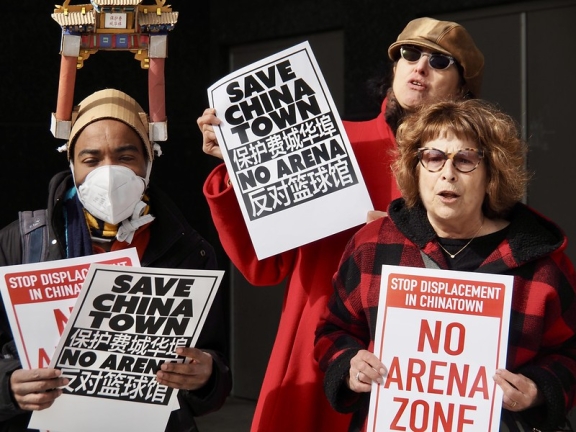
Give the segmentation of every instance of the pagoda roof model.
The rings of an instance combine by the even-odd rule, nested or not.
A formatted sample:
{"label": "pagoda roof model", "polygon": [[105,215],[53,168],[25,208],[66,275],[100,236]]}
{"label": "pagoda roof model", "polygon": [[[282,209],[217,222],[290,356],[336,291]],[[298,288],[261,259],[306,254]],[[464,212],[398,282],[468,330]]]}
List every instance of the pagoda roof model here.
{"label": "pagoda roof model", "polygon": [[134,6],[138,5],[143,2],[141,1],[143,0],[93,0],[90,2],[97,6]]}
{"label": "pagoda roof model", "polygon": [[167,33],[173,30],[178,19],[178,12],[173,11],[170,5],[165,5],[166,0],[156,0],[151,4],[142,4],[144,0],[90,0],[90,4],[71,4],[71,0],[65,0],[62,5],[57,5],[51,17],[62,27],[61,62],[59,96],[57,109],[53,116],[51,129],[55,137],[66,139],[70,130],[73,113],[72,99],[74,92],[76,70],[82,68],[85,60],[98,51],[131,51],[144,69],[149,69],[149,90],[150,138],[154,141],[164,141],[167,137],[167,130],[164,103],[164,63],[167,56]]}
{"label": "pagoda roof model", "polygon": [[[52,18],[62,27],[87,26],[95,26],[97,13],[95,9],[91,10],[86,10],[83,12],[76,12],[70,11],[67,13],[56,13],[52,14]],[[178,18],[178,12],[163,12],[159,14],[153,13],[140,13],[138,16],[138,23],[140,27],[154,25],[176,25]]]}
{"label": "pagoda roof model", "polygon": [[56,13],[51,16],[60,26],[65,27],[76,26],[91,25],[95,24],[96,15],[93,10],[89,12],[70,12],[66,14],[62,13]]}

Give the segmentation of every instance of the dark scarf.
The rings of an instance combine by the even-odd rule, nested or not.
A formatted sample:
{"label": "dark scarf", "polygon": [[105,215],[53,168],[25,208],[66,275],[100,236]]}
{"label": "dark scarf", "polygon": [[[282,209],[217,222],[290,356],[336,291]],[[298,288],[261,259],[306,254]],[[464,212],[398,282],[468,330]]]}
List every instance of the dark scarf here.
{"label": "dark scarf", "polygon": [[[100,250],[95,251],[93,246],[92,237],[97,237],[105,239],[109,239],[113,242],[111,250],[118,250],[130,247],[136,247],[141,260],[148,243],[150,234],[149,227],[149,223],[141,227],[136,231],[135,236],[131,244],[124,242],[116,241],[115,237],[118,230],[118,225],[113,225],[96,218],[85,210],[78,198],[77,191],[75,186],[66,192],[64,199],[64,210],[66,241],[66,254],[67,258],[81,257],[104,251]],[[151,206],[147,205],[142,214],[148,214]],[[143,201],[149,203],[149,198],[144,194]]]}
{"label": "dark scarf", "polygon": [[64,212],[66,239],[66,254],[67,258],[71,258],[87,256],[93,254],[92,242],[84,214],[84,209],[78,198],[75,186],[66,193],[64,200]]}

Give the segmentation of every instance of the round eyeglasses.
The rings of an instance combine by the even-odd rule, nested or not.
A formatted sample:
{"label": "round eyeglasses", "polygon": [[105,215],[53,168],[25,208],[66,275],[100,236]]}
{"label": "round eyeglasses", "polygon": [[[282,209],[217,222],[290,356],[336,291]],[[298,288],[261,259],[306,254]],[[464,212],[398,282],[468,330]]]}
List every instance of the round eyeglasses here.
{"label": "round eyeglasses", "polygon": [[438,172],[443,168],[447,160],[451,159],[456,170],[463,173],[471,172],[477,168],[484,156],[484,151],[480,149],[468,148],[462,149],[456,152],[450,153],[446,153],[438,149],[427,147],[419,148],[417,156],[422,166],[430,172]]}
{"label": "round eyeglasses", "polygon": [[451,56],[439,53],[427,53],[415,47],[411,46],[400,46],[400,54],[402,58],[411,63],[417,62],[422,56],[427,56],[429,65],[435,69],[442,70],[446,69],[455,63],[455,59]]}

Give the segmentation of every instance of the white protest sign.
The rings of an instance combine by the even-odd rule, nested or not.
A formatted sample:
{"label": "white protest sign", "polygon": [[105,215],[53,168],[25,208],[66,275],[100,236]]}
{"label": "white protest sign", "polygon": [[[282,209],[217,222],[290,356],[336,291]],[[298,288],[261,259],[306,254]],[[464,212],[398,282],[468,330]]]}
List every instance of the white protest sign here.
{"label": "white protest sign", "polygon": [[90,268],[76,305],[65,329],[50,366],[62,370],[62,375],[70,379],[62,394],[49,409],[33,412],[29,427],[67,432],[82,432],[140,430],[163,431],[172,410],[177,408],[176,391],[157,382],[155,378],[156,372],[164,362],[181,362],[186,359],[175,354],[176,347],[195,346],[223,276],[224,271],[152,268],[121,268],[117,266],[94,264]]}
{"label": "white protest sign", "polygon": [[365,184],[333,100],[308,42],[304,42],[231,73],[208,88],[209,102],[222,122],[215,130],[231,180],[258,258],[262,259],[364,223],[368,211],[373,209]]}
{"label": "white protest sign", "polygon": [[28,369],[47,367],[57,344],[68,320],[91,263],[100,262],[124,266],[138,267],[140,263],[135,247],[124,250],[92,255],[84,257],[10,266],[0,267],[0,290],[19,356],[23,368]]}
{"label": "white protest sign", "polygon": [[411,430],[450,432],[498,432],[500,425],[502,392],[492,379],[497,368],[505,368],[513,281],[510,276],[383,265],[374,352],[389,370],[382,385],[372,384],[367,432]]}

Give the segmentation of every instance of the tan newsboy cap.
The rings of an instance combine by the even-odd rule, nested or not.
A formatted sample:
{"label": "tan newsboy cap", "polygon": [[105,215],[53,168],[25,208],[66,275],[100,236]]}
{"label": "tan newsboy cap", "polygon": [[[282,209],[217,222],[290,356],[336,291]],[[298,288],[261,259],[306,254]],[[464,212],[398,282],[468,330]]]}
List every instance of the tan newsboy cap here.
{"label": "tan newsboy cap", "polygon": [[481,90],[484,66],[484,57],[465,28],[458,23],[447,21],[441,21],[427,17],[411,20],[398,37],[396,42],[392,43],[388,49],[389,58],[395,62],[400,58],[399,50],[402,45],[411,45],[421,47],[452,56],[462,68],[464,77],[468,88],[474,97],[478,97]]}
{"label": "tan newsboy cap", "polygon": [[72,116],[72,126],[67,146],[68,159],[70,159],[73,144],[84,128],[90,124],[99,120],[106,119],[113,119],[121,121],[134,129],[141,138],[149,160],[153,160],[154,154],[153,148],[149,136],[149,124],[147,115],[137,101],[125,93],[115,89],[106,89],[97,91],[84,99],[74,108]]}

